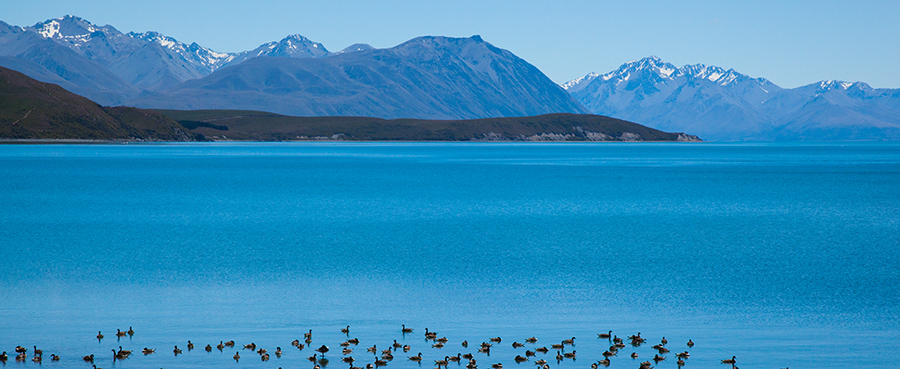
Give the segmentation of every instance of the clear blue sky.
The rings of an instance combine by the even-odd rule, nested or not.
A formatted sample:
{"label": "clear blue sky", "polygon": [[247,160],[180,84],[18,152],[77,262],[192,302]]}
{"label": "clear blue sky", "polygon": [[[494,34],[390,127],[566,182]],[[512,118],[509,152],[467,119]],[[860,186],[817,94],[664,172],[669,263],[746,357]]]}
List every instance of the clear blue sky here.
{"label": "clear blue sky", "polygon": [[0,20],[22,27],[68,14],[80,16],[96,24],[111,24],[122,32],[155,30],[187,43],[195,42],[218,51],[243,51],[297,32],[335,52],[356,42],[367,43],[377,47],[390,47],[421,35],[469,36],[478,34],[491,44],[509,50],[538,67],[558,84],[591,72],[605,73],[628,61],[654,55],[677,65],[701,63],[734,69],[754,77],[764,77],[783,87],[795,87],[827,79],[867,82],[874,87],[900,88],[900,1],[817,1],[799,0],[758,1],[502,1],[480,0],[446,1],[414,0],[349,1],[344,0],[316,1],[157,0],[151,1],[112,0],[1,0]]}

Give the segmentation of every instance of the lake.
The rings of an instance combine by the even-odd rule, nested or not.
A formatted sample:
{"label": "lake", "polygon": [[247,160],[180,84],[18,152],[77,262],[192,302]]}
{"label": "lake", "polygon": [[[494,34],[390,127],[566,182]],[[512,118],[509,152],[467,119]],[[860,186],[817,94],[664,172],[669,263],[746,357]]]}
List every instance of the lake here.
{"label": "lake", "polygon": [[[433,360],[475,350],[492,336],[503,338],[488,354],[474,354],[480,368],[535,368],[533,363],[515,364],[514,356],[575,336],[576,360],[555,361],[556,349],[531,359],[546,359],[552,368],[589,368],[611,344],[596,334],[611,331],[620,338],[640,332],[648,343],[636,348],[629,345],[612,358],[610,368],[635,368],[658,352],[650,347],[666,337],[670,351],[656,368],[677,368],[674,353],[689,350],[686,368],[728,368],[719,362],[734,355],[740,368],[893,368],[900,331],[900,143],[709,144],[617,143],[492,144],[446,143],[201,143],[125,145],[0,145],[0,289],[0,351],[27,346],[30,362],[32,345],[63,358],[44,367],[91,368],[80,357],[94,353],[98,368],[311,367],[312,348],[296,349],[289,344],[312,328],[312,346],[329,345],[327,368],[346,368],[338,344],[351,337],[361,339],[351,355],[361,367],[375,359],[364,347],[387,348],[394,340],[412,346],[409,353],[398,351],[387,369],[434,368]],[[285,355],[266,362],[242,345],[252,342],[273,352],[280,345]],[[112,351],[120,346],[137,352],[145,346],[158,352],[113,362]],[[427,328],[449,338],[445,348],[436,348],[423,335]],[[203,346],[235,339],[237,347],[205,352]],[[114,331],[132,326],[136,333],[117,340]],[[516,349],[511,344],[533,336],[539,341]],[[421,351],[425,360],[420,365],[406,359]],[[401,323],[416,330],[403,336]],[[188,339],[198,346],[188,353]],[[174,344],[185,352],[175,357]]]}

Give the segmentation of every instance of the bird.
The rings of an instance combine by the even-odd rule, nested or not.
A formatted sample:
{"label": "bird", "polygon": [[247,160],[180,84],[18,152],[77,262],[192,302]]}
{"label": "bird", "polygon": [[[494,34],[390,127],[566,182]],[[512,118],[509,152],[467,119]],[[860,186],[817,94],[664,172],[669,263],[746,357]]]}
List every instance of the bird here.
{"label": "bird", "polygon": [[256,350],[256,346],[255,343],[252,343],[244,345],[244,349]]}
{"label": "bird", "polygon": [[262,355],[267,353],[267,349],[261,348],[260,349],[256,351],[259,355]]}
{"label": "bird", "polygon": [[93,362],[94,360],[94,356],[92,353],[91,355],[83,357],[83,361],[88,362]]}
{"label": "bird", "polygon": [[[221,351],[225,346],[223,342],[221,341],[220,340],[220,344],[219,344],[215,347]],[[210,346],[209,344],[206,346]]]}
{"label": "bird", "polygon": [[731,359],[721,360],[721,363],[724,364],[736,364],[736,356],[733,356]]}
{"label": "bird", "polygon": [[459,353],[455,356],[449,356],[449,359],[447,360],[454,362],[459,362],[460,360],[460,353]]}
{"label": "bird", "polygon": [[689,348],[694,346],[694,345],[693,341],[689,339],[689,342],[688,340],[687,345]]}
{"label": "bird", "polygon": [[387,362],[383,360],[380,360],[376,359],[374,363],[375,367],[379,367],[386,366],[387,364]]}
{"label": "bird", "polygon": [[98,331],[98,335],[96,337],[98,340],[102,340],[104,337],[101,331]]}
{"label": "bird", "polygon": [[93,365],[93,369],[101,369],[103,368],[99,368],[95,365]]}
{"label": "bird", "polygon": [[445,355],[445,359],[441,360],[434,360],[436,366],[447,366],[449,363],[449,357]]}
{"label": "bird", "polygon": [[549,352],[549,351],[550,350],[545,347],[540,347],[535,349],[536,352],[546,353]]}
{"label": "bird", "polygon": [[357,345],[359,343],[359,339],[358,338],[354,338],[352,339],[348,339],[347,342],[352,343],[350,344]]}
{"label": "bird", "polygon": [[133,353],[132,352],[131,350],[125,350],[121,347],[123,346],[119,346],[119,353],[124,354],[125,356],[129,356]]}
{"label": "bird", "polygon": [[60,359],[60,357],[59,356],[55,354],[51,354],[51,361],[59,361]]}
{"label": "bird", "polygon": [[329,348],[325,345],[323,345],[316,349],[316,351],[322,353],[323,355],[323,357],[325,353],[329,351]]}
{"label": "bird", "polygon": [[610,361],[609,358],[605,358],[602,360],[598,361],[598,364],[609,367],[608,366],[610,365]]}
{"label": "bird", "polygon": [[229,347],[233,347],[235,344],[236,343],[232,340],[229,341],[224,343],[224,346]]}
{"label": "bird", "polygon": [[461,355],[461,358],[470,360],[474,358],[474,355],[470,353],[465,354]]}
{"label": "bird", "polygon": [[17,346],[15,349],[15,352],[18,353],[26,353],[27,351],[27,349],[21,346]]}
{"label": "bird", "polygon": [[681,353],[677,353],[676,356],[680,358],[689,358],[690,354],[686,351],[685,351]]}
{"label": "bird", "polygon": [[395,340],[394,341],[392,345],[393,348],[400,348],[402,345]]}
{"label": "bird", "polygon": [[345,357],[341,358],[342,361],[346,363],[352,363],[356,360],[351,356],[347,356],[349,357]]}
{"label": "bird", "polygon": [[560,352],[559,350],[556,356],[556,360],[558,361],[562,361],[564,358],[564,357]]}
{"label": "bird", "polygon": [[551,348],[554,349],[560,350],[564,348],[564,346],[561,342],[560,344],[551,344]]}
{"label": "bird", "polygon": [[144,355],[148,355],[154,353],[155,353],[155,349],[150,349],[146,347],[144,348],[143,348],[142,352]]}
{"label": "bird", "polygon": [[535,356],[535,352],[534,351],[526,350],[525,354],[527,358],[528,357],[532,357]]}
{"label": "bird", "polygon": [[412,361],[416,361],[418,362],[422,360],[422,354],[420,351],[417,355],[408,357],[409,360]]}
{"label": "bird", "polygon": [[659,356],[658,354],[654,356],[653,360],[656,362],[665,360],[665,357]]}
{"label": "bird", "polygon": [[537,359],[534,363],[539,366],[545,365],[547,364],[546,360],[542,359],[538,360]]}
{"label": "bird", "polygon": [[42,357],[41,355],[37,355],[33,357],[32,361],[36,363],[41,363],[42,361]]}
{"label": "bird", "polygon": [[404,333],[410,333],[414,330],[411,328],[406,328],[404,323],[403,325],[402,323],[401,332]]}
{"label": "bird", "polygon": [[34,351],[33,352],[35,356],[42,356],[43,352],[42,350],[36,348],[36,346],[32,346],[34,347]]}
{"label": "bird", "polygon": [[679,358],[676,363],[678,367],[679,366],[680,367],[685,365],[685,361],[683,359]]}
{"label": "bird", "polygon": [[291,345],[295,347],[296,347],[300,345],[300,341],[296,339],[291,342]]}
{"label": "bird", "polygon": [[[377,350],[377,345],[373,345],[372,347],[367,348],[367,352],[375,353]],[[396,343],[396,340],[395,341]]]}
{"label": "bird", "polygon": [[194,349],[194,345],[189,339],[188,341],[187,348],[189,351]]}
{"label": "bird", "polygon": [[128,355],[121,352],[116,352],[116,350],[115,349],[111,349],[114,355],[114,361],[117,360],[122,360],[127,358],[128,356]]}
{"label": "bird", "polygon": [[403,352],[409,352],[411,350],[411,346],[407,345],[404,345],[402,348]]}
{"label": "bird", "polygon": [[493,337],[495,338],[490,338],[490,341],[493,342],[499,343],[501,342],[501,338],[499,337]]}
{"label": "bird", "polygon": [[306,333],[304,333],[304,338],[311,338],[312,334],[312,329],[311,329]]}
{"label": "bird", "polygon": [[237,362],[239,361],[240,357],[239,352],[237,352],[233,355],[233,359]]}
{"label": "bird", "polygon": [[1,355],[0,353],[0,362],[6,362],[8,360],[8,356],[6,351],[3,351]]}
{"label": "bird", "polygon": [[563,353],[563,356],[566,358],[573,358],[573,360],[576,356],[576,352],[574,349],[572,352],[568,353]]}
{"label": "bird", "polygon": [[440,342],[435,343],[437,344],[432,345],[433,348],[440,348],[444,347],[444,344]]}
{"label": "bird", "polygon": [[392,361],[394,357],[393,356],[391,353],[387,353],[382,355],[382,359],[389,361]]}
{"label": "bird", "polygon": [[276,349],[275,354],[277,358],[280,358],[282,354],[282,351],[280,347],[276,347]]}
{"label": "bird", "polygon": [[270,359],[270,355],[267,353],[261,355],[261,361],[268,361]]}
{"label": "bird", "polygon": [[519,348],[524,346],[524,344],[516,342],[513,342],[512,345],[513,348]]}
{"label": "bird", "polygon": [[182,353],[182,350],[177,347],[177,345],[175,345],[174,348],[173,352],[177,357],[177,355]]}
{"label": "bird", "polygon": [[572,339],[567,339],[562,341],[561,343],[564,345],[574,345],[574,341],[575,337],[570,338]]}
{"label": "bird", "polygon": [[496,363],[491,365],[491,367],[494,369],[502,369],[503,367],[502,363]]}
{"label": "bird", "polygon": [[525,357],[523,357],[519,355],[517,355],[514,359],[514,361],[518,363],[522,362],[529,361],[529,359]]}
{"label": "bird", "polygon": [[347,355],[352,353],[353,351],[353,349],[349,348],[346,348],[342,349],[342,354]]}
{"label": "bird", "polygon": [[598,338],[611,338],[611,330],[609,330],[608,333],[600,333],[598,334]]}
{"label": "bird", "polygon": [[425,334],[426,339],[431,338],[435,338],[437,334],[436,332],[429,332],[428,328],[426,326],[424,336]]}
{"label": "bird", "polygon": [[316,362],[317,360],[317,355],[315,354],[307,358],[308,360],[312,362]]}
{"label": "bird", "polygon": [[668,342],[664,336],[661,341],[661,344],[665,345],[665,344],[669,343]]}
{"label": "bird", "polygon": [[346,328],[342,328],[341,331],[342,333],[349,334],[349,325],[347,325]]}
{"label": "bird", "polygon": [[632,358],[634,359],[638,358],[638,354],[635,352],[634,351],[631,355]]}
{"label": "bird", "polygon": [[528,343],[535,343],[537,342],[537,338],[533,337],[531,337],[524,340]]}
{"label": "bird", "polygon": [[128,329],[127,333],[129,336],[133,336],[135,332],[134,331],[130,325],[129,327],[129,331]]}
{"label": "bird", "polygon": [[[210,344],[207,344],[204,349],[205,349],[206,352],[211,352],[212,350],[212,348]],[[220,349],[221,351],[221,348]]]}

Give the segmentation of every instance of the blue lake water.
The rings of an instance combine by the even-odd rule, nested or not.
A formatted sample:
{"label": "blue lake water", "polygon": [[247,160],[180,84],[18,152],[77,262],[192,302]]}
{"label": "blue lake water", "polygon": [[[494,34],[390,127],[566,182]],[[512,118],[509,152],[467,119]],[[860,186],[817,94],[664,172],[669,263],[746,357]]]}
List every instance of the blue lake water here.
{"label": "blue lake water", "polygon": [[[36,346],[63,359],[42,367],[91,368],[79,358],[94,353],[101,368],[312,368],[310,347],[299,351],[289,343],[312,328],[314,346],[329,345],[329,368],[346,368],[338,344],[349,337],[338,331],[348,324],[361,342],[353,352],[358,367],[374,360],[364,347],[386,348],[394,340],[412,346],[411,353],[398,352],[387,368],[418,369],[448,355],[475,351],[477,344],[497,335],[504,339],[489,354],[475,354],[481,369],[503,362],[505,368],[535,368],[532,363],[515,364],[513,356],[575,336],[577,359],[556,363],[554,350],[544,356],[553,368],[589,368],[610,344],[596,334],[610,330],[621,338],[640,332],[649,344],[621,349],[609,367],[634,368],[657,353],[650,347],[665,336],[671,351],[655,368],[677,368],[674,353],[689,350],[686,368],[726,368],[720,361],[737,355],[740,368],[894,368],[900,332],[900,143],[786,144],[203,144],[143,145],[0,145],[0,350]],[[204,352],[202,347],[222,340],[286,350],[282,357],[263,363],[256,353],[238,348]],[[113,362],[111,348],[156,348],[156,354]],[[426,327],[451,340],[439,350],[422,337]],[[533,336],[540,341],[515,350],[510,343]],[[138,333],[116,341],[115,330],[131,327]],[[425,358],[421,366],[405,359],[420,351]],[[416,330],[401,336],[401,323]],[[192,353],[186,350],[187,339],[198,345]],[[38,367],[10,360],[7,366]],[[186,351],[174,357],[174,344]],[[230,358],[240,350],[240,363]]]}

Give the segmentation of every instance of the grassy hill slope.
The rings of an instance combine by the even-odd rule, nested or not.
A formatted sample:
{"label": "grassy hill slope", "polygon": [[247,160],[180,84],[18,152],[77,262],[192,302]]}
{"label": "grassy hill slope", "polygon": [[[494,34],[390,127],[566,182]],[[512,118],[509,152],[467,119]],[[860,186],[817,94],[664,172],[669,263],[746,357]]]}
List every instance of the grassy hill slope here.
{"label": "grassy hill slope", "polygon": [[128,107],[105,108],[86,98],[72,93],[57,85],[38,81],[30,78],[21,73],[0,67],[0,138],[11,139],[75,139],[120,140],[184,141],[193,140],[195,136],[175,121],[159,113]]}

